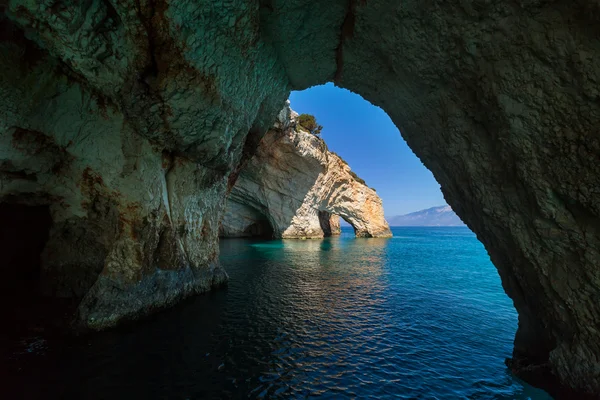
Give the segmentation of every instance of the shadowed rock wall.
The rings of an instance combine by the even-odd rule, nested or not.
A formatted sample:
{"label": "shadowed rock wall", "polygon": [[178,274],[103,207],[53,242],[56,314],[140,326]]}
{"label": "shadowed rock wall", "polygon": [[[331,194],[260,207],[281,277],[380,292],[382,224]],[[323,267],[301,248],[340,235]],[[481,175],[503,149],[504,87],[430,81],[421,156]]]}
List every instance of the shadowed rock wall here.
{"label": "shadowed rock wall", "polygon": [[326,211],[319,211],[318,218],[319,216],[319,221],[325,237],[337,236],[341,235],[341,227],[340,216],[332,214]]}
{"label": "shadowed rock wall", "polygon": [[[2,2],[0,32],[0,128],[1,202],[8,197],[19,203],[48,204],[54,221],[42,268],[54,271],[56,292],[85,292],[96,272],[100,274],[81,306],[85,323],[98,327],[110,325],[124,315],[136,315],[171,302],[181,294],[200,291],[185,285],[198,273],[208,283],[215,274],[217,223],[225,194],[292,89],[300,89],[333,80],[386,110],[414,151],[438,180],[448,203],[485,245],[520,316],[512,367],[517,371],[545,370],[555,374],[561,384],[588,393],[600,393],[600,164],[600,101],[599,2],[579,0],[517,1],[510,2],[423,0],[387,0],[310,2],[289,0],[219,2],[200,0],[164,1],[58,0],[30,1],[10,0]],[[157,259],[170,259],[169,265],[189,265],[164,274],[154,266]],[[149,301],[133,302],[128,295],[143,287]],[[103,317],[90,321],[94,309]],[[84,277],[68,282],[75,273]]]}
{"label": "shadowed rock wall", "polygon": [[0,201],[35,206],[49,206],[52,222],[48,240],[42,253],[41,291],[49,296],[81,298],[77,324],[93,328],[102,328],[116,324],[121,319],[134,318],[156,308],[168,305],[189,294],[202,292],[226,280],[226,275],[218,266],[217,228],[228,176],[192,161],[189,155],[162,148],[139,134],[113,100],[91,89],[61,63],[23,36],[23,32],[2,20],[0,94]]}

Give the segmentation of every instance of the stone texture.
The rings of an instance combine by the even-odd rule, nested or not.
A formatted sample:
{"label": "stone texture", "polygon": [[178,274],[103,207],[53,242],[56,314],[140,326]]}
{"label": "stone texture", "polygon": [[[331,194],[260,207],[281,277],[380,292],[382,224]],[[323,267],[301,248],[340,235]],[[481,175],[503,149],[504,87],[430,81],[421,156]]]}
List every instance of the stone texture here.
{"label": "stone texture", "polygon": [[260,143],[255,154],[242,170],[228,197],[226,209],[222,222],[221,237],[240,237],[247,236],[265,221],[272,227],[272,237],[304,239],[319,238],[340,233],[339,215],[354,227],[357,237],[392,237],[391,232],[384,218],[382,202],[378,195],[353,173],[347,163],[334,153],[330,152],[323,140],[300,127],[296,122],[297,114],[290,110],[289,103],[280,114],[275,127],[269,130]]}
{"label": "stone texture", "polygon": [[234,201],[229,201],[222,216],[219,234],[222,237],[256,237],[273,238],[273,230],[269,221],[265,215],[259,211],[252,205],[241,203]]}
{"label": "stone texture", "polygon": [[114,325],[120,320],[137,317],[155,309],[172,304],[178,299],[190,294],[202,292],[225,281],[227,276],[218,266],[217,228],[228,176],[194,162],[186,155],[162,149],[136,133],[119,108],[63,72],[63,66],[24,38],[19,30],[4,24],[3,40],[0,44],[1,59],[0,94],[0,201],[34,206],[49,205],[53,223],[42,255],[42,290],[46,295],[81,298],[76,325],[98,329]]}
{"label": "stone texture", "polygon": [[337,236],[341,235],[341,227],[340,216],[332,214],[326,211],[319,211],[319,218],[321,227],[323,231],[325,237],[333,236]]}
{"label": "stone texture", "polygon": [[[559,383],[587,394],[600,393],[600,138],[600,92],[599,2],[586,0],[524,0],[508,2],[427,0],[334,0],[326,2],[237,0],[226,2],[199,0],[166,1],[60,0],[7,0],[0,5],[0,141],[0,201],[50,205],[54,224],[44,257],[47,271],[55,271],[58,292],[85,292],[97,270],[124,293],[155,273],[150,258],[159,237],[174,235],[183,246],[193,246],[190,271],[210,271],[216,258],[217,221],[227,186],[232,186],[242,163],[246,162],[290,91],[333,80],[386,110],[414,151],[438,179],[447,201],[486,247],[520,316],[512,366],[515,371],[538,369],[550,371]],[[167,180],[162,160],[184,160]],[[188,293],[182,280],[161,281],[177,293]],[[141,301],[129,303],[132,315],[154,307]],[[179,253],[164,240],[159,260]],[[100,304],[110,304],[110,291],[93,291]],[[83,283],[68,282],[76,274]]]}

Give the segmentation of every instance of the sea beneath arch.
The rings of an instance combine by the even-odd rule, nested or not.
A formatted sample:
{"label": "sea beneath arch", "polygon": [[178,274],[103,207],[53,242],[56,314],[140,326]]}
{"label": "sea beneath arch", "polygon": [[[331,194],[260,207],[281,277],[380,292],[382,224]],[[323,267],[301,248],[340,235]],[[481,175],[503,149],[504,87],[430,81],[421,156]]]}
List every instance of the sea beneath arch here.
{"label": "sea beneath arch", "polygon": [[503,361],[510,356],[518,317],[482,244],[467,227],[395,227],[392,239],[354,239],[352,228],[343,228],[342,236],[318,240],[268,240],[222,239],[220,261],[231,277],[227,288],[196,297],[136,324],[61,344],[33,338],[29,351],[19,355],[28,367],[12,377],[10,385],[22,387],[25,397],[103,399],[107,398],[182,399],[221,398],[372,398],[439,399],[551,399],[545,392],[527,385],[510,373]]}

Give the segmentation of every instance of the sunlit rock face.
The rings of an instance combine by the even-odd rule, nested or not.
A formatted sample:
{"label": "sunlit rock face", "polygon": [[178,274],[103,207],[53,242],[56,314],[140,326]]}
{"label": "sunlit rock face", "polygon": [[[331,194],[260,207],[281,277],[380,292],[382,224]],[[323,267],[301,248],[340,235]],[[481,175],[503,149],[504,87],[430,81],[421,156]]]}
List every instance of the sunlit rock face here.
{"label": "sunlit rock face", "polygon": [[[197,290],[185,285],[195,272],[215,276],[217,224],[226,189],[234,184],[240,162],[248,159],[290,92],[332,80],[386,110],[416,154],[438,179],[448,203],[485,245],[520,316],[512,367],[517,371],[550,370],[561,384],[586,393],[600,393],[600,161],[599,47],[597,42],[600,10],[597,2],[574,0],[500,2],[391,0],[307,2],[292,0],[214,2],[201,0],[163,1],[37,1],[11,0],[3,2],[0,41],[0,153],[0,202],[49,204],[54,222],[43,258],[55,291],[83,293],[82,320],[99,327],[114,323],[123,315],[137,315]],[[157,259],[183,260],[178,277],[155,266]],[[143,281],[147,300],[128,301]],[[168,169],[172,171],[172,189],[164,189]],[[158,240],[164,234],[173,240]]]}
{"label": "sunlit rock face", "polygon": [[344,217],[354,228],[357,237],[391,237],[391,232],[385,219],[381,200],[374,190],[368,187],[350,168],[347,163],[334,153],[330,152],[323,140],[300,127],[295,120],[297,115],[287,106],[279,115],[276,126],[269,130],[260,143],[255,154],[243,168],[229,195],[223,219],[221,236],[228,237],[259,236],[264,233],[264,229],[260,229],[261,221],[268,221],[272,229],[272,236],[278,238],[290,238],[309,239],[340,234],[339,216]]}

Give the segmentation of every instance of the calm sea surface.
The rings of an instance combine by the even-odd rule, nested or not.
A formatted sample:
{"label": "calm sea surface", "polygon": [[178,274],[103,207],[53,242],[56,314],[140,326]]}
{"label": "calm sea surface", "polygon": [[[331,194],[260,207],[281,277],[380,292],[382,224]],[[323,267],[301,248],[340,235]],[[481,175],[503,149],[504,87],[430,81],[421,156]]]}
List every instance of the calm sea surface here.
{"label": "calm sea surface", "polygon": [[221,245],[221,261],[230,275],[229,288],[196,298],[152,318],[118,330],[60,344],[40,337],[25,338],[21,354],[14,354],[23,370],[11,375],[11,386],[25,397],[107,399],[127,398],[168,399],[308,397],[336,398],[475,399],[550,399],[548,395],[514,378],[503,363],[510,355],[518,318],[483,247],[467,228],[393,228],[393,239],[356,239],[347,228],[339,238],[304,241],[274,241],[224,240]]}

